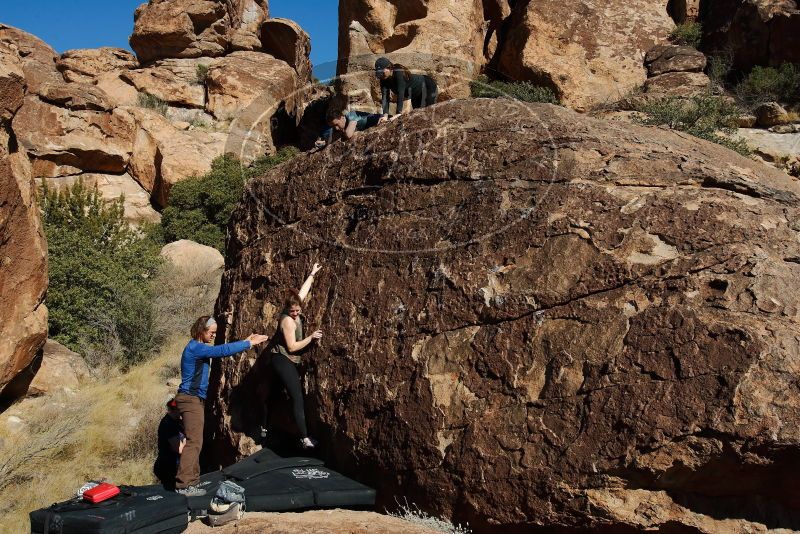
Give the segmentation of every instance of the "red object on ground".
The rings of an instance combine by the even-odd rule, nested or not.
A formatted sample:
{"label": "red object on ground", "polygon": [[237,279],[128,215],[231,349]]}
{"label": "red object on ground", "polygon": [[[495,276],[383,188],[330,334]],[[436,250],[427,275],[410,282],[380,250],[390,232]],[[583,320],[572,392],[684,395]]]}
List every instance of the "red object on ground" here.
{"label": "red object on ground", "polygon": [[114,497],[120,493],[120,489],[114,485],[106,483],[103,483],[83,493],[83,499],[93,503],[98,503]]}

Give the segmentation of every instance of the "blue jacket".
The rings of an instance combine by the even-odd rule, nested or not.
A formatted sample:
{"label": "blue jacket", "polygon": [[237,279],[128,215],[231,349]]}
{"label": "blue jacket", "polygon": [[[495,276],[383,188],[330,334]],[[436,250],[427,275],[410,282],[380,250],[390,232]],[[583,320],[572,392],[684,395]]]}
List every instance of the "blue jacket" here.
{"label": "blue jacket", "polygon": [[211,358],[230,356],[249,349],[250,341],[240,341],[214,346],[207,345],[196,340],[191,340],[184,349],[181,359],[181,368],[182,382],[177,392],[205,399],[207,394],[210,362]]}

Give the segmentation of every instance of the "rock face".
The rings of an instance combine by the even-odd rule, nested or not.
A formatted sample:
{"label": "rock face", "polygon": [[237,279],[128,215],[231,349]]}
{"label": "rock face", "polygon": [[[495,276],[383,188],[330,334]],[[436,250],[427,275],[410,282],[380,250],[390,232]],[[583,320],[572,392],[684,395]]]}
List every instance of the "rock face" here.
{"label": "rock face", "polygon": [[702,46],[709,51],[728,50],[732,51],[733,65],[735,69],[748,70],[757,65],[768,65],[777,66],[784,62],[800,63],[800,7],[795,0],[725,0],[702,3],[699,16],[704,33]]}
{"label": "rock face", "polygon": [[[351,142],[298,158],[251,182],[233,218],[218,312],[236,305],[231,325],[219,338],[238,339],[254,331],[272,333],[285,288],[297,287],[314,261],[324,264],[305,306],[308,327],[324,330],[323,344],[305,354],[306,415],[330,465],[379,489],[379,506],[390,505],[397,495],[468,524],[477,532],[514,532],[561,527],[568,533],[595,527],[610,532],[667,529],[726,532],[744,532],[748,525],[796,528],[800,496],[793,476],[800,453],[800,404],[795,376],[800,363],[799,234],[800,187],[788,176],[722,148],[684,134],[589,118],[559,107],[476,99],[444,103],[375,129]],[[214,363],[208,410],[208,447],[220,464],[254,449],[263,406],[267,354],[258,359],[227,359]]]}
{"label": "rock face", "polygon": [[554,88],[562,101],[574,109],[585,110],[602,103],[618,101],[633,89],[642,85],[647,77],[641,59],[656,43],[663,42],[674,25],[665,9],[664,3],[651,0],[617,0],[609,1],[558,0],[546,1],[519,2],[511,17],[510,28],[501,49],[498,64],[500,72],[513,79],[535,81]]}
{"label": "rock face", "polygon": [[298,78],[303,85],[312,82],[312,68],[309,58],[311,47],[310,37],[300,26],[291,20],[280,18],[274,18],[264,22],[261,27],[261,36],[262,50],[277,59],[285,61],[296,70]]}
{"label": "rock face", "polygon": [[233,50],[253,50],[260,47],[259,30],[260,24],[268,18],[267,0],[151,0],[146,4],[142,4],[134,14],[135,26],[129,42],[141,63],[146,64],[158,59],[176,58],[219,57]]}
{"label": "rock face", "polygon": [[9,154],[6,146],[0,146],[0,263],[2,270],[0,281],[0,398],[4,402],[24,395],[35,373],[31,368],[47,337],[47,310],[43,302],[48,283],[45,239],[39,219],[30,167],[24,153],[16,152]]}
{"label": "rock face", "polygon": [[436,79],[440,89],[440,99],[463,97],[469,94],[468,81],[476,77],[485,61],[483,47],[485,35],[483,9],[481,0],[430,0],[426,1],[370,0],[343,0],[339,8],[339,63],[336,73],[342,77],[340,91],[349,96],[351,102],[364,107],[371,107],[380,100],[379,87],[374,75],[374,63],[377,57],[387,55],[392,61],[405,65],[413,71],[427,73]]}
{"label": "rock face", "polygon": [[707,61],[705,55],[701,52],[692,47],[676,45],[658,45],[647,52],[645,56],[645,64],[647,68],[649,76],[655,76],[671,72],[701,72],[705,69]]}

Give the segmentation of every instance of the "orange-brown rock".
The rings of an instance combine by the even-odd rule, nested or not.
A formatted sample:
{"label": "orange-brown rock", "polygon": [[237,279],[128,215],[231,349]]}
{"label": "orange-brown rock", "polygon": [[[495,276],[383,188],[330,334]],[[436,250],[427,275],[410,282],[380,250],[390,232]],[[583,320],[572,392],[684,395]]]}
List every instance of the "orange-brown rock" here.
{"label": "orange-brown rock", "polygon": [[272,18],[263,23],[260,31],[262,51],[271,55],[276,58],[284,61],[294,68],[301,84],[309,84],[312,79],[312,68],[309,57],[311,46],[310,36],[295,22],[284,18]]}
{"label": "orange-brown rock", "polygon": [[151,110],[135,107],[118,108],[114,111],[125,117],[125,120],[135,124],[135,129],[132,153],[128,170],[133,178],[147,191],[151,193],[152,202],[161,207],[167,206],[169,191],[174,184],[183,179],[193,175],[200,176],[210,171],[212,160],[224,153],[228,135],[220,132],[207,132],[199,130],[186,131],[180,130],[159,114]]}
{"label": "orange-brown rock", "polygon": [[134,15],[135,24],[130,43],[140,62],[146,64],[158,59],[178,58],[219,57],[232,50],[253,50],[260,47],[259,28],[262,22],[268,18],[267,0],[152,0],[138,7]]}
{"label": "orange-brown rock", "polygon": [[48,339],[43,348],[43,352],[40,364],[35,376],[28,389],[28,395],[40,395],[62,391],[76,391],[80,386],[82,381],[89,379],[91,375],[90,369],[81,355],[74,352],[57,342]]}
{"label": "orange-brown rock", "polygon": [[340,3],[339,24],[339,62],[336,73],[342,77],[339,90],[358,106],[369,108],[380,102],[380,92],[374,73],[374,61],[381,56],[387,56],[394,62],[403,64],[412,70],[433,76],[437,81],[442,99],[467,96],[469,92],[469,81],[477,76],[485,61],[483,49],[485,36],[483,8],[481,0],[432,0],[428,1],[366,0],[347,0]]}
{"label": "orange-brown rock", "polygon": [[0,264],[2,271],[0,278],[0,398],[3,402],[23,396],[27,390],[34,373],[31,368],[47,337],[47,309],[43,302],[48,283],[47,272],[47,248],[39,217],[34,185],[28,160],[22,152],[8,153],[6,146],[0,146]]}
{"label": "orange-brown rock", "polygon": [[37,92],[40,85],[47,82],[52,83],[63,82],[63,76],[56,70],[55,63],[57,56],[56,52],[43,41],[28,33],[13,27],[0,23],[0,62],[5,63],[10,59],[17,62],[24,75],[29,92]]}
{"label": "orange-brown rock", "polygon": [[519,2],[511,16],[510,27],[499,53],[499,71],[514,80],[530,80],[554,88],[563,103],[577,110],[587,110],[599,104],[617,101],[645,82],[646,74],[642,59],[647,51],[666,38],[674,24],[667,14],[664,3],[651,0],[598,1],[570,0]]}
{"label": "orange-brown rock", "polygon": [[647,52],[644,61],[650,76],[655,76],[671,72],[701,72],[705,69],[707,61],[705,55],[693,47],[676,45],[658,45]]}
{"label": "orange-brown rock", "polygon": [[[52,166],[68,166],[90,172],[120,173],[125,171],[132,149],[134,124],[116,109],[112,113],[79,109],[73,110],[56,106],[46,102],[34,95],[28,95],[14,118],[12,126],[19,142],[28,152],[37,170],[39,165]],[[77,84],[64,84],[67,91],[75,89]],[[35,177],[50,175],[36,172]]]}
{"label": "orange-brown rock", "polygon": [[[307,329],[322,328],[323,343],[304,355],[306,415],[329,465],[378,489],[379,509],[401,498],[470,525],[475,532],[632,532],[648,530],[697,532],[698,516],[742,532],[747,523],[795,529],[800,497],[794,474],[800,451],[800,406],[795,373],[800,366],[800,225],[800,186],[788,176],[729,150],[682,133],[590,118],[561,107],[473,98],[439,104],[314,154],[301,156],[249,182],[231,223],[218,312],[236,307],[231,325],[219,337],[236,340],[254,331],[272,333],[284,290],[299,285],[315,260],[323,263],[305,307]],[[213,363],[208,412],[209,454],[224,465],[254,445],[263,413],[266,353],[258,360],[230,358]],[[271,407],[273,432],[296,432],[278,416],[291,410],[278,398]]]}
{"label": "orange-brown rock", "polygon": [[149,67],[126,71],[121,74],[122,79],[128,82],[140,93],[148,93],[172,105],[186,107],[204,108],[205,102],[205,92],[204,81],[198,73],[198,67],[207,69],[212,60],[208,58],[196,58],[194,59],[167,59],[159,61]]}
{"label": "orange-brown rock", "polygon": [[783,63],[800,63],[800,7],[795,0],[724,0],[705,3],[700,11],[699,19],[702,24],[704,34],[702,46],[710,52],[725,50],[731,51],[734,69],[748,70],[757,65],[768,65],[777,66]]}
{"label": "orange-brown rock", "polygon": [[73,49],[62,54],[55,65],[62,74],[67,82],[95,83],[98,78],[111,73],[138,68],[138,63],[135,56],[130,52],[124,49],[109,47],[103,47],[95,49]]}
{"label": "orange-brown rock", "polygon": [[241,51],[215,60],[208,72],[207,80],[208,110],[217,120],[233,120],[228,131],[228,141],[226,151],[231,152],[244,161],[249,161],[262,154],[274,151],[275,145],[273,134],[273,116],[286,115],[298,120],[300,101],[297,91],[300,87],[295,70],[287,63],[264,53]]}

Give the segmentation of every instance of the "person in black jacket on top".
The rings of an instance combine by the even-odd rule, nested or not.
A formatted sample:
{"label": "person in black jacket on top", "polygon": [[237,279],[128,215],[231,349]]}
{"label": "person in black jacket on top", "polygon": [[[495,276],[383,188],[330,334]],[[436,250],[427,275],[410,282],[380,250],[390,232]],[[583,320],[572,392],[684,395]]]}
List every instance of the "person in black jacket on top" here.
{"label": "person in black jacket on top", "polygon": [[389,115],[389,92],[395,93],[397,100],[397,115],[401,114],[404,107],[404,101],[408,99],[414,109],[430,106],[437,102],[438,88],[434,79],[426,75],[412,74],[408,68],[399,64],[393,64],[388,58],[382,57],[376,60],[375,67],[376,77],[380,80],[382,97],[382,111],[384,115]]}

